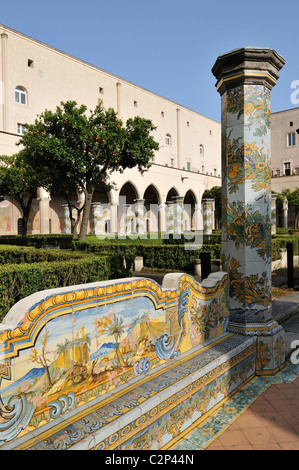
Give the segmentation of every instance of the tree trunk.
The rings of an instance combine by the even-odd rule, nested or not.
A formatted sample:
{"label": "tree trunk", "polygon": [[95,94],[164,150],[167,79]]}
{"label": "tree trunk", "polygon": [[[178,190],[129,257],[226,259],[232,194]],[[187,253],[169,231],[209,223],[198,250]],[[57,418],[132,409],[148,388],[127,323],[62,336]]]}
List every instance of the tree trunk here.
{"label": "tree trunk", "polygon": [[85,195],[85,202],[83,210],[83,214],[79,237],[78,236],[79,241],[84,241],[86,237],[87,233],[89,219],[90,215],[92,199],[93,198],[94,188],[93,186],[90,186],[86,188]]}
{"label": "tree trunk", "polygon": [[19,198],[19,202],[21,206],[22,210],[22,236],[25,237],[27,236],[27,228],[28,224],[29,216],[30,211],[33,198],[33,195],[30,195],[26,205],[24,203],[23,198]]}

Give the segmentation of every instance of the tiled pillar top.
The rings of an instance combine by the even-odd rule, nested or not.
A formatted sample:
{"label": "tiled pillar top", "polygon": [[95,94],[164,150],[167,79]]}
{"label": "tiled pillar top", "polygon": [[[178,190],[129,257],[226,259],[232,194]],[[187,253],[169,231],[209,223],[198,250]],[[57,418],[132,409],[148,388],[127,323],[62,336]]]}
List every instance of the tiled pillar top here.
{"label": "tiled pillar top", "polygon": [[218,57],[211,71],[217,79],[216,87],[221,95],[228,89],[244,83],[249,84],[262,83],[268,88],[272,89],[279,77],[278,71],[282,68],[285,63],[285,59],[272,49],[264,48],[245,47],[233,50]]}

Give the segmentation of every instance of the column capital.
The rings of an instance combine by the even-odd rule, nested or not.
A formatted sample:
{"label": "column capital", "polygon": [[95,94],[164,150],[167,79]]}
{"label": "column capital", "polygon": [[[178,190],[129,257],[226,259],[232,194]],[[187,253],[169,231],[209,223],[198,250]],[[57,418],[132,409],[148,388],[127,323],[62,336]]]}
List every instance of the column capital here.
{"label": "column capital", "polygon": [[213,74],[217,80],[216,87],[221,96],[226,90],[242,84],[262,84],[266,86],[271,90],[279,76],[278,71],[282,68],[285,63],[285,59],[281,56],[273,49],[267,48],[245,47],[233,50],[218,57],[212,69]]}

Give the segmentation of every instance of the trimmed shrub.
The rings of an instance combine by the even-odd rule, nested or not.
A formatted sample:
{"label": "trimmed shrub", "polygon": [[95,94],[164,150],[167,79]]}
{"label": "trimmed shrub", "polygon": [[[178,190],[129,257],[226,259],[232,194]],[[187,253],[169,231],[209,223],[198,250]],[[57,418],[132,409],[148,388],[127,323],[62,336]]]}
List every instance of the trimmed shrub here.
{"label": "trimmed shrub", "polygon": [[24,237],[18,235],[14,235],[0,236],[0,245],[3,245],[30,246],[37,248],[40,248],[46,246],[50,246],[59,248],[64,249],[70,249],[72,242],[72,235],[66,234],[42,234],[40,235],[28,235]]}
{"label": "trimmed shrub", "polygon": [[0,318],[1,320],[4,316],[15,303],[23,298],[36,292],[48,289],[100,281],[109,279],[111,272],[111,266],[109,256],[104,256],[86,255],[77,259],[68,260],[26,264],[15,264],[0,266]]}
{"label": "trimmed shrub", "polygon": [[55,249],[51,250],[43,249],[37,249],[33,247],[24,247],[9,245],[0,245],[0,265],[7,264],[15,264],[28,263],[43,262],[60,261],[71,259],[82,258],[82,254],[71,251],[61,250]]}

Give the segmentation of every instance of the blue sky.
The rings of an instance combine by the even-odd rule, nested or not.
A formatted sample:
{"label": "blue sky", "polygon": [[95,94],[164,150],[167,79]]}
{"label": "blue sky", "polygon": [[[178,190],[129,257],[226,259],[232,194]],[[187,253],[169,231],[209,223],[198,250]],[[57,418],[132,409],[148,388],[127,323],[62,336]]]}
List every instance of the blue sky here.
{"label": "blue sky", "polygon": [[298,0],[273,1],[253,0],[244,3],[239,0],[104,0],[52,0],[46,3],[41,0],[15,1],[0,0],[0,23],[85,61],[220,122],[220,97],[215,88],[215,78],[210,71],[218,56],[236,48],[247,46],[274,48],[287,61],[280,73],[280,78],[272,92],[272,112],[298,107],[299,103],[291,102],[293,90],[290,85],[297,79],[299,88],[299,4]]}

